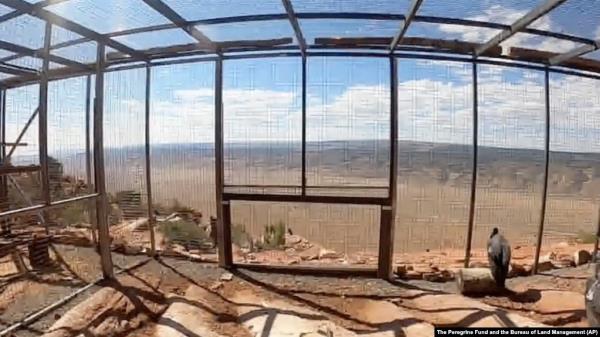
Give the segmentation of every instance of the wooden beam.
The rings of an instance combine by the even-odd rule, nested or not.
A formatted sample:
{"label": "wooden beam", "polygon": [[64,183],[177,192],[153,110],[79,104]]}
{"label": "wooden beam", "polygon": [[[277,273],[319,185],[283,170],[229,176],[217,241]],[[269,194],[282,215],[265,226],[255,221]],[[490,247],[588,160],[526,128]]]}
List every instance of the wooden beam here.
{"label": "wooden beam", "polygon": [[[0,41],[0,49],[2,49],[20,54],[20,55],[43,59],[45,58],[44,52],[39,52],[33,49],[14,44],[6,41]],[[58,63],[70,67],[74,67],[82,69],[88,69],[89,66],[69,59],[54,55],[48,54],[48,59],[53,62]]]}
{"label": "wooden beam", "polygon": [[[276,38],[278,39],[254,40],[240,40],[234,41],[214,42],[218,50],[225,52],[232,48],[250,47],[263,48],[289,44],[293,42],[293,38]],[[159,47],[147,49],[143,51],[150,58],[160,55],[167,55],[177,56],[178,53],[197,51],[202,51],[206,50],[196,43],[189,43],[187,44],[182,44],[165,47]],[[125,54],[118,52],[113,52],[107,54],[107,59],[111,61],[122,60],[127,58]]]}
{"label": "wooden beam", "polygon": [[530,24],[539,18],[566,1],[567,0],[547,0],[535,8],[512,24],[509,29],[502,31],[480,47],[475,52],[475,56],[480,56],[485,53],[489,49],[498,46],[499,44],[525,28]]}
{"label": "wooden beam", "polygon": [[298,20],[292,5],[291,0],[282,0],[283,5],[285,9],[290,23],[293,29],[299,44],[301,53],[304,58],[307,48],[306,41],[304,37]]}
{"label": "wooden beam", "polygon": [[110,247],[111,240],[108,226],[107,205],[107,196],[105,180],[104,150],[103,141],[103,119],[105,54],[105,46],[99,43],[97,53],[97,63],[95,81],[95,92],[93,121],[94,133],[94,146],[93,150],[94,160],[95,188],[98,195],[96,199],[96,214],[98,230],[99,249],[103,274],[105,278],[109,279],[114,278],[114,273]]}
{"label": "wooden beam", "polygon": [[192,25],[188,24],[186,20],[180,15],[161,0],[143,0],[144,2],[162,15],[169,20],[178,27],[185,31],[189,35],[198,41],[201,47],[203,47],[209,50],[216,50],[216,45],[205,35]]}
{"label": "wooden beam", "polygon": [[129,55],[136,59],[145,60],[147,59],[145,55],[123,44],[109,38],[90,29],[49,11],[38,7],[23,0],[0,0],[0,4],[7,6],[23,13],[31,15],[55,25],[76,33],[82,36],[103,44]]}
{"label": "wooden beam", "polygon": [[416,13],[421,5],[423,0],[412,0],[411,5],[405,18],[400,25],[398,33],[394,37],[391,43],[389,48],[392,53],[396,49],[397,45],[401,43],[403,38],[405,34],[408,29],[411,22],[415,18]]}
{"label": "wooden beam", "polygon": [[571,50],[562,54],[557,55],[549,59],[548,63],[552,66],[555,66],[572,59],[587,53],[600,49],[600,40],[597,40],[594,45],[585,45],[577,47]]}
{"label": "wooden beam", "polygon": [[27,173],[36,172],[40,170],[42,168],[38,165],[28,165],[26,166],[0,166],[0,176],[3,175],[15,174],[20,173]]}
{"label": "wooden beam", "polygon": [[[404,37],[402,45],[428,47],[441,51],[446,50],[460,53],[469,54],[473,53],[482,44],[453,40],[449,40],[409,37]],[[316,38],[315,41],[316,45],[357,47],[363,46],[388,45],[392,42],[392,39],[388,37],[357,37],[353,38]],[[485,54],[487,56],[500,56],[502,51],[501,47],[497,46],[487,50]]]}
{"label": "wooden beam", "polygon": [[[509,59],[521,60],[531,62],[546,63],[550,59],[560,54],[549,52],[516,47],[511,47],[508,54]],[[592,72],[600,73],[600,61],[578,57],[563,61],[561,66]]]}

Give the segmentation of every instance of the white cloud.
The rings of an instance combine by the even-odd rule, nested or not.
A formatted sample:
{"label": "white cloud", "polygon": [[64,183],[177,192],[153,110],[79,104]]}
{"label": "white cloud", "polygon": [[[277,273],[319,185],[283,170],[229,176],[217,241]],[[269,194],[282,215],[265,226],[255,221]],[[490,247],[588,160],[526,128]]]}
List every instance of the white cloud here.
{"label": "white cloud", "polygon": [[[517,33],[500,45],[506,48],[513,46],[552,52],[566,52],[578,46],[574,42],[552,38],[542,37],[524,33]],[[444,24],[437,27],[441,32],[455,36],[464,41],[482,43],[487,41],[499,33],[499,30],[486,28]],[[486,22],[509,24],[513,23],[527,13],[527,10],[519,10],[502,6],[497,4],[488,8],[481,14],[473,16],[467,17],[467,19]],[[534,22],[529,26],[532,28],[550,31],[558,31],[558,25],[546,14]],[[600,26],[597,31],[597,34],[600,38]]]}

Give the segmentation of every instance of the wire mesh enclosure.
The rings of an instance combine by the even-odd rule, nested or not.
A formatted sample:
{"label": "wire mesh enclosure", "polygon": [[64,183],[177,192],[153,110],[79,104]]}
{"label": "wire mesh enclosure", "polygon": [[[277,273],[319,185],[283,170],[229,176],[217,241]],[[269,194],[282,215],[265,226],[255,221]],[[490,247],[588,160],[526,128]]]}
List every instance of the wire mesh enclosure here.
{"label": "wire mesh enclosure", "polygon": [[[48,1],[0,0],[0,251],[1,279],[23,279],[28,271],[82,287],[148,256],[165,256],[236,267],[374,275],[390,279],[395,265],[436,255],[463,267],[486,258],[485,244],[495,226],[537,266],[541,254],[564,242],[593,243],[597,241],[600,164],[600,66],[597,4],[590,0],[472,1],[358,1],[274,0],[264,1],[84,0]],[[0,296],[12,296],[18,288],[11,284]]]}

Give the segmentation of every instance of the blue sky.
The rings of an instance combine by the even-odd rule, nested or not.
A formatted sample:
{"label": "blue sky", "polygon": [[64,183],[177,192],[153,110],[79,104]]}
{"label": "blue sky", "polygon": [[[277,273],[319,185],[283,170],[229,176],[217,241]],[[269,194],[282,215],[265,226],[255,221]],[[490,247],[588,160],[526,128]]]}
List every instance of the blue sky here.
{"label": "blue sky", "polygon": [[[309,58],[308,69],[308,140],[383,139],[389,134],[389,66],[386,59],[340,58]],[[291,142],[300,140],[301,75],[300,58],[271,58],[273,59],[225,61],[224,70],[224,94],[226,140],[247,142],[250,138],[263,141]],[[454,143],[471,143],[472,88],[470,64],[402,59],[399,69],[399,139]],[[543,146],[544,114],[543,73],[504,67],[481,66],[480,71],[480,141],[482,145],[534,148]],[[154,68],[152,75],[152,143],[209,142],[213,140],[214,65],[210,62]],[[600,151],[600,86],[597,81],[552,75],[553,148],[559,150]],[[108,147],[143,144],[144,91],[145,69],[108,74],[106,79],[105,142]],[[50,10],[103,33],[168,22],[139,0],[73,0],[50,6]],[[79,78],[58,82],[50,88],[50,150],[57,152],[80,148],[85,144],[83,111],[85,104],[85,79]],[[447,16],[509,24],[535,6],[540,1],[441,1],[425,0],[419,15]],[[597,19],[600,10],[594,0],[571,0],[532,25],[537,28],[596,38],[600,37]],[[279,0],[249,1],[199,1],[166,0],[188,20],[237,15],[284,13]],[[309,43],[316,37],[363,36],[393,36],[400,23],[391,21],[323,20],[304,19],[300,22]],[[289,22],[283,21],[201,26],[197,28],[216,41],[294,37]],[[362,1],[292,0],[297,12],[340,11],[378,12],[401,14],[408,8],[409,0]],[[413,23],[407,36],[424,36],[482,42],[497,34],[496,30],[447,25]],[[23,16],[0,25],[0,38],[34,48],[42,46],[43,21],[31,17]],[[14,138],[35,106],[37,87],[28,87],[9,91],[8,139]],[[121,42],[140,49],[194,41],[179,29],[117,38]],[[569,42],[518,34],[505,42],[504,46],[522,46],[547,50],[568,50],[578,45]],[[55,54],[86,62],[93,62],[96,44],[89,44],[56,50]],[[77,38],[76,34],[57,28],[53,35],[53,43]],[[24,140],[36,144],[38,129],[34,125]],[[38,68],[42,64],[32,58],[14,63]],[[582,14],[579,20],[572,20],[573,16]],[[0,14],[9,11],[0,6]]]}

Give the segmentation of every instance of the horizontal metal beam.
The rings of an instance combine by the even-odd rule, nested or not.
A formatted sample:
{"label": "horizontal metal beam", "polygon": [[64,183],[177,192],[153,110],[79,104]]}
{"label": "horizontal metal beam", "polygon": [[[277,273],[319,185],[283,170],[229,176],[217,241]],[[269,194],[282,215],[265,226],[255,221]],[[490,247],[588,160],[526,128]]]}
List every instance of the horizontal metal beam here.
{"label": "horizontal metal beam", "polygon": [[339,204],[350,204],[373,205],[390,205],[391,202],[389,198],[371,197],[332,196],[308,195],[295,195],[273,194],[257,194],[235,193],[223,193],[223,200],[228,201],[236,200],[241,201],[252,201],[275,202],[305,202],[316,203]]}
{"label": "horizontal metal beam", "polygon": [[192,25],[188,24],[186,20],[180,15],[162,1],[160,0],[143,0],[146,4],[158,12],[173,23],[175,25],[185,31],[189,35],[195,39],[200,43],[200,46],[205,48],[209,50],[216,50],[216,45],[205,35]]}
{"label": "horizontal metal beam", "polygon": [[[22,15],[24,15],[25,14],[17,10],[14,11],[10,12],[1,16],[0,17],[0,23],[16,18]],[[44,0],[34,4],[35,7],[42,8],[48,6],[57,4],[63,2],[68,1],[70,0]]]}
{"label": "horizontal metal beam", "polygon": [[0,64],[0,72],[12,75],[19,76],[37,75],[37,72],[33,71],[27,71],[14,67],[13,67],[9,64]]}
{"label": "horizontal metal beam", "polygon": [[479,56],[483,54],[491,48],[499,45],[499,44],[525,28],[533,22],[567,0],[547,0],[535,8],[512,24],[509,29],[506,29],[499,33],[475,51],[475,56]]}
{"label": "horizontal metal beam", "polygon": [[[368,13],[354,12],[320,13],[296,13],[296,17],[300,19],[356,19],[390,21],[397,21],[405,19],[404,15],[396,14]],[[412,21],[437,24],[447,24],[471,27],[477,27],[504,30],[510,29],[510,25],[473,20],[428,16],[422,16],[416,15]],[[287,14],[263,14],[261,15],[248,15],[206,19],[189,21],[189,25],[206,25],[277,20],[287,20]],[[573,42],[590,45],[595,45],[593,40],[566,34],[529,28],[524,28],[522,32],[530,34],[561,39]],[[162,30],[177,28],[176,24],[171,23],[130,29],[109,33],[104,35],[109,38]],[[51,50],[62,48],[90,41],[92,39],[84,38],[80,38],[74,40],[62,42],[55,45],[51,46]],[[11,61],[20,57],[19,55],[12,55],[0,59],[0,62],[4,62]]]}
{"label": "horizontal metal beam", "polygon": [[549,59],[549,65],[555,66],[560,64],[571,59],[575,58],[587,53],[600,49],[600,39],[593,45],[585,45],[575,48],[570,51],[564,53],[553,57]]}
{"label": "horizontal metal beam", "polygon": [[85,200],[92,199],[96,198],[99,194],[95,193],[94,194],[90,194],[72,198],[59,201],[53,202],[48,205],[42,205],[42,204],[3,212],[0,213],[0,219],[7,217],[19,215],[23,215],[27,214],[36,213],[43,210],[48,210],[63,207],[69,204]]}
{"label": "horizontal metal beam", "polygon": [[401,42],[407,31],[411,22],[414,18],[418,10],[421,5],[423,0],[413,0],[405,18],[400,25],[398,33],[394,37],[391,43],[389,48],[392,53]]}
{"label": "horizontal metal beam", "polygon": [[[28,56],[41,59],[43,60],[45,56],[43,50],[36,50],[9,42],[0,40],[0,49],[2,49],[17,53],[21,55]],[[69,59],[54,55],[48,55],[48,59],[53,62],[61,64],[66,66],[78,68],[83,69],[88,69],[89,66]]]}
{"label": "horizontal metal beam", "polygon": [[23,0],[0,0],[0,4],[7,6],[23,13],[31,15],[55,25],[76,33],[84,37],[106,45],[117,50],[128,54],[137,59],[146,60],[146,56],[143,54],[123,44],[113,40],[88,28],[49,11],[38,7]]}

